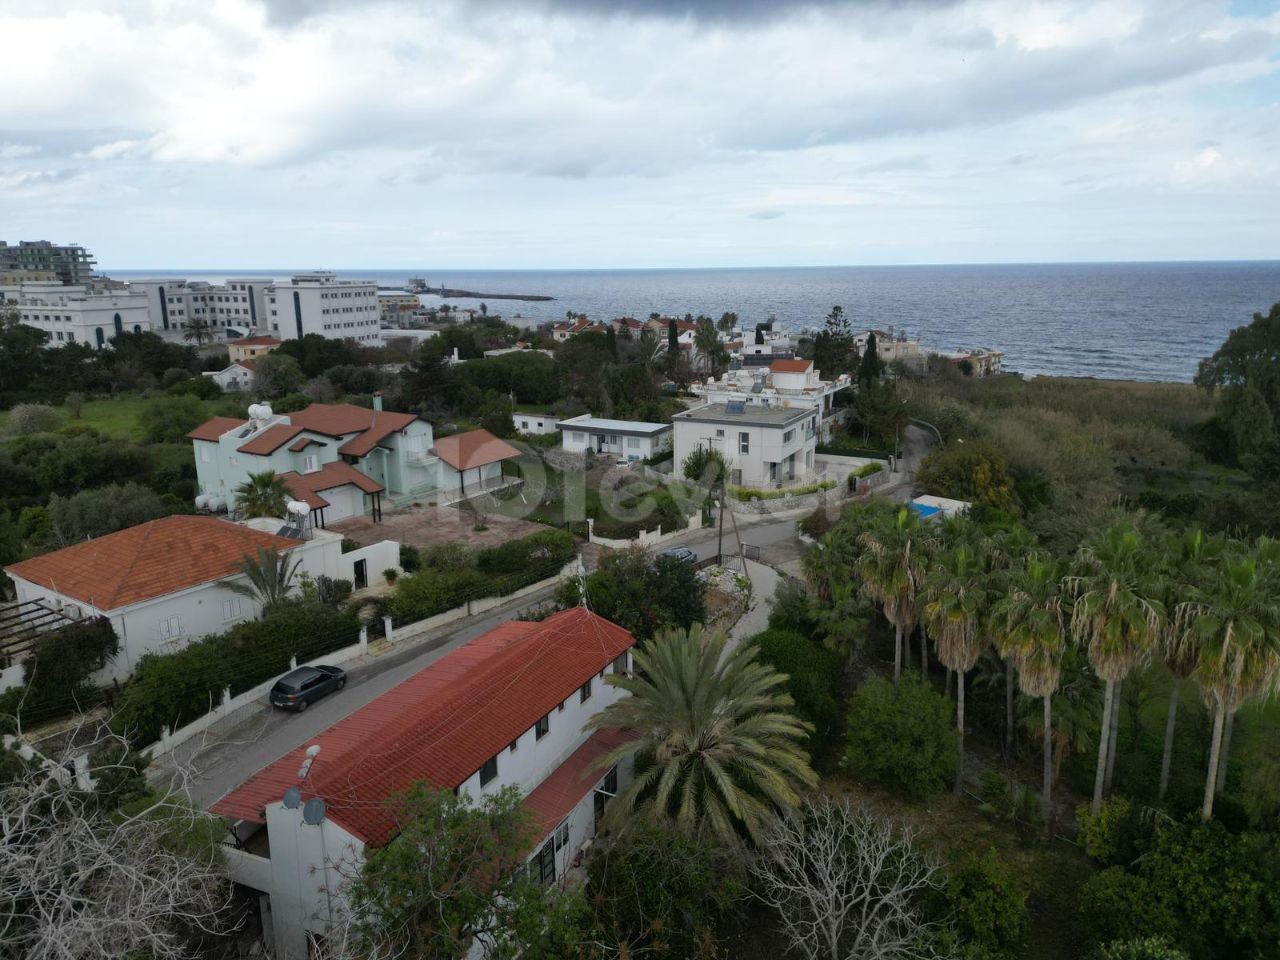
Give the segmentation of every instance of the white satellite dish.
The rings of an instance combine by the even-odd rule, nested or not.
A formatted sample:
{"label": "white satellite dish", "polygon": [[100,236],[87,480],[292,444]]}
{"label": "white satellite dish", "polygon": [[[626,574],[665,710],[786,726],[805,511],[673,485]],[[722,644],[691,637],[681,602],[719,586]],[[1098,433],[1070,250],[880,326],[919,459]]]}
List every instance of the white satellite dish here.
{"label": "white satellite dish", "polygon": [[308,758],[313,759],[320,753],[322,747],[318,744],[313,744],[307,748],[305,754]]}
{"label": "white satellite dish", "polygon": [[319,825],[323,820],[325,816],[325,805],[323,800],[317,797],[307,801],[303,808],[303,822],[309,825]]}
{"label": "white satellite dish", "polygon": [[283,804],[286,809],[295,809],[300,805],[301,799],[301,791],[296,787],[291,787],[285,793],[282,800]]}

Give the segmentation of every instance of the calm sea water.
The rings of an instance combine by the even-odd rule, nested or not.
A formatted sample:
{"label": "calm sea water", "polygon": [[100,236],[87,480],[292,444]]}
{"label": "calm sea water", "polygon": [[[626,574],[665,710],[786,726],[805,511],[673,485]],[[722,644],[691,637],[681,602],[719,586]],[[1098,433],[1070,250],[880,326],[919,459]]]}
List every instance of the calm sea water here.
{"label": "calm sea water", "polygon": [[[832,305],[841,304],[857,326],[903,331],[933,348],[988,346],[1005,351],[1007,368],[1023,373],[1153,380],[1190,381],[1199,359],[1212,353],[1230,330],[1280,300],[1280,261],[1238,262],[986,265],[745,269],[579,271],[335,270],[342,277],[376,279],[381,286],[402,287],[409,275],[421,276],[430,284],[489,293],[543,294],[557,298],[550,302],[488,301],[489,309],[524,325],[562,317],[568,309],[600,320],[627,315],[703,313],[716,317],[733,310],[749,324],[775,315],[785,328],[818,326]],[[288,277],[290,270],[165,271],[110,271],[121,279],[168,276],[215,280],[231,276]],[[476,306],[476,301],[450,300],[461,306]],[[422,297],[428,306],[441,302],[436,297]]]}

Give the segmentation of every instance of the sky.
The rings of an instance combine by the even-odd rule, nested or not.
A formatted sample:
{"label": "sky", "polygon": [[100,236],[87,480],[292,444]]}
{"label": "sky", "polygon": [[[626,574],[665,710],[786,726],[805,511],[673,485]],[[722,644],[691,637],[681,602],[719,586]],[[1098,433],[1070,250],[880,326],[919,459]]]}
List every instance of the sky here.
{"label": "sky", "polygon": [[0,0],[0,240],[43,239],[86,244],[105,268],[593,268],[1280,258],[1280,0],[1063,0],[613,0],[473,0],[469,3],[311,0]]}

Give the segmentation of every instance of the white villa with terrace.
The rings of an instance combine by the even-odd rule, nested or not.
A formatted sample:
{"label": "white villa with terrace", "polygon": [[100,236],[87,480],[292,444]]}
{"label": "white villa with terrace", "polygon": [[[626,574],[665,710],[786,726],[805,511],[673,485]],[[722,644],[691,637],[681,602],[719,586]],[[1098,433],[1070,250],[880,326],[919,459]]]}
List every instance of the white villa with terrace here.
{"label": "white villa with terrace", "polygon": [[608,801],[631,779],[631,760],[605,770],[598,762],[627,738],[618,730],[589,731],[587,720],[626,694],[604,681],[605,677],[630,670],[631,633],[578,606],[539,622],[510,621],[463,645],[308,740],[240,784],[226,783],[227,793],[210,807],[229,821],[225,852],[232,879],[257,893],[263,929],[277,960],[305,960],[312,946],[348,909],[346,881],[363,863],[365,850],[399,842],[394,810],[387,802],[418,781],[476,799],[510,786],[519,788],[537,831],[527,854],[532,878],[548,885],[563,877],[577,854],[596,837]]}
{"label": "white villa with terrace", "polygon": [[727,464],[730,483],[751,488],[781,488],[813,476],[819,411],[812,407],[780,407],[748,404],[739,400],[708,404],[675,414],[672,419],[674,430],[674,458],[677,471],[690,454],[700,448],[718,452]]}
{"label": "white villa with terrace", "polygon": [[823,380],[810,359],[775,359],[767,366],[754,366],[731,369],[718,379],[692,384],[689,391],[712,404],[725,404],[737,401],[753,406],[805,409],[820,411],[819,424],[820,440],[830,440],[831,425],[839,421],[842,412],[834,407],[835,394],[851,388],[853,382],[846,373],[833,380]]}
{"label": "white villa with terrace", "polygon": [[630,462],[645,459],[671,447],[672,427],[668,424],[600,418],[587,414],[557,422],[554,426],[562,432],[562,448],[570,452],[612,455]]}

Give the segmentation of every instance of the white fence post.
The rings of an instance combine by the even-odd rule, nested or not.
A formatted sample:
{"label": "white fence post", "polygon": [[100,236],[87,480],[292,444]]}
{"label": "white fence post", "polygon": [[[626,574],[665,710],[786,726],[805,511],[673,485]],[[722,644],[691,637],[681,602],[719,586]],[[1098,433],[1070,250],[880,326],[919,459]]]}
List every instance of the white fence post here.
{"label": "white fence post", "polygon": [[296,655],[291,656],[290,663],[290,670],[296,670],[298,665]]}
{"label": "white fence post", "polygon": [[359,633],[359,644],[361,656],[367,654],[369,646],[368,639],[368,630],[367,626],[361,626]]}
{"label": "white fence post", "polygon": [[387,615],[383,617],[384,631],[385,638],[389,643],[393,641],[393,628],[391,616]]}
{"label": "white fence post", "polygon": [[232,698],[230,686],[224,686],[222,693],[222,700],[221,711],[224,716],[231,712],[231,700]]}
{"label": "white fence post", "polygon": [[167,754],[172,749],[170,743],[171,731],[168,725],[162,727],[161,736],[160,740],[162,751]]}

